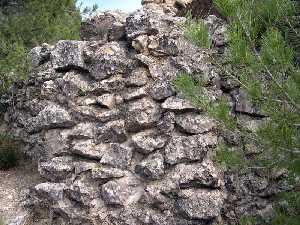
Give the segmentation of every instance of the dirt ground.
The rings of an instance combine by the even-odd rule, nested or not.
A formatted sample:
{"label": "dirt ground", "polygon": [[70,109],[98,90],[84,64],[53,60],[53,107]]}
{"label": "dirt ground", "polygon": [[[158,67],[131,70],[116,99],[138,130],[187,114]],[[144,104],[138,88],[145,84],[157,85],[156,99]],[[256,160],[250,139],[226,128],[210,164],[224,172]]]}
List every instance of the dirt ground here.
{"label": "dirt ground", "polygon": [[0,169],[0,225],[1,225],[1,217],[4,221],[8,221],[13,218],[17,215],[23,210],[20,203],[21,198],[23,190],[40,182],[41,180],[37,170],[37,164],[31,161],[26,160],[22,160],[17,167],[4,171]]}

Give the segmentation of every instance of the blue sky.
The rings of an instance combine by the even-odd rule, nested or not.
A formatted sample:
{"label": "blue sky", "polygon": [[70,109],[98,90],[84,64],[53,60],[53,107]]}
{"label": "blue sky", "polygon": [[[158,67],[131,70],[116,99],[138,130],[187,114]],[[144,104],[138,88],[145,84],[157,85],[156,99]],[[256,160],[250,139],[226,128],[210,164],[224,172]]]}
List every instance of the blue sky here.
{"label": "blue sky", "polygon": [[140,7],[141,7],[141,0],[80,0],[77,2],[82,2],[83,4],[83,6],[93,6],[91,5],[96,4],[100,7],[99,8],[100,11],[111,10],[119,9],[126,12],[131,12],[135,10]]}

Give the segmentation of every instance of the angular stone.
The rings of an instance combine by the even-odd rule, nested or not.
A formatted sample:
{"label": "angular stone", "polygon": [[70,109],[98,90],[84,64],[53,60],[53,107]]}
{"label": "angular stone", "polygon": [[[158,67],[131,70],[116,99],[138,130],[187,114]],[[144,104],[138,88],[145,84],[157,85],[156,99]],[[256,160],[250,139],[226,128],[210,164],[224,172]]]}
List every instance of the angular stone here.
{"label": "angular stone", "polygon": [[122,100],[121,96],[118,96],[114,94],[106,94],[102,95],[96,98],[96,102],[102,106],[106,107],[110,109],[114,108],[117,104],[121,104],[119,103],[123,101]]}
{"label": "angular stone", "polygon": [[182,190],[180,194],[180,198],[176,202],[176,208],[178,209],[179,213],[190,219],[201,220],[210,220],[214,219],[220,215],[220,211],[223,205],[224,197],[222,191],[216,190],[210,191],[212,190],[204,190],[206,189],[200,190],[189,189],[187,190]]}
{"label": "angular stone", "polygon": [[84,139],[91,139],[95,138],[96,134],[96,130],[97,130],[98,123],[87,122],[83,122],[76,125],[68,132],[69,131],[65,131],[67,132],[69,136],[68,136],[69,138]]}
{"label": "angular stone", "polygon": [[100,143],[121,143],[126,141],[127,139],[127,133],[125,129],[125,121],[123,120],[115,120],[117,121],[112,121],[108,122],[103,126],[98,128],[98,136],[97,141]]}
{"label": "angular stone", "polygon": [[75,172],[76,175],[80,175],[82,173],[89,171],[91,171],[98,166],[98,164],[94,162],[86,161],[76,161],[78,162],[74,162]]}
{"label": "angular stone", "polygon": [[93,89],[93,91],[97,93],[98,92],[102,94],[103,93],[109,92],[111,93],[115,92],[120,91],[125,88],[125,80],[122,76],[121,74],[117,74],[107,79],[103,80],[98,83],[96,83]]}
{"label": "angular stone", "polygon": [[165,146],[167,139],[165,136],[158,134],[158,131],[154,130],[149,130],[141,132],[140,132],[133,135],[132,138],[133,143],[137,150],[143,153],[148,154],[157,149],[162,148]]}
{"label": "angular stone", "polygon": [[175,127],[175,113],[171,112],[167,112],[163,114],[162,119],[158,122],[157,127],[158,130],[160,134],[166,134],[170,135],[173,131]]}
{"label": "angular stone", "polygon": [[126,80],[126,85],[129,86],[142,86],[146,84],[149,80],[149,71],[142,67],[140,67],[132,71],[132,74],[131,72]]}
{"label": "angular stone", "polygon": [[96,183],[91,183],[89,179],[87,177],[83,176],[82,177],[78,177],[72,184],[67,187],[65,191],[65,195],[69,197],[72,200],[85,206],[90,206],[90,202],[94,199],[98,197],[99,193],[98,186]]}
{"label": "angular stone", "polygon": [[69,152],[68,135],[68,131],[64,130],[57,129],[53,129],[45,132],[44,141],[45,146],[45,150],[47,153],[47,154],[52,156],[57,155],[66,154]]}
{"label": "angular stone", "polygon": [[30,118],[25,126],[26,126],[27,131],[31,133],[38,132],[41,130],[45,129],[62,128],[66,128],[71,127],[74,125],[74,121],[72,119],[70,115],[65,109],[60,106],[52,104],[48,104],[41,112],[39,112],[38,116]]}
{"label": "angular stone", "polygon": [[117,168],[113,168],[100,165],[99,165],[93,169],[92,172],[92,177],[95,179],[105,179],[120,178],[125,176],[125,171]]}
{"label": "angular stone", "polygon": [[67,70],[65,69],[72,68],[79,68],[84,69],[85,65],[83,57],[83,49],[85,45],[85,42],[79,41],[62,40],[57,43],[54,48],[51,52],[51,59],[54,69]]}
{"label": "angular stone", "polygon": [[137,54],[139,55],[135,55],[135,58],[148,67],[151,77],[155,80],[171,81],[172,80],[176,78],[178,73],[181,72],[176,68],[178,67],[174,67],[173,59],[171,58],[164,58],[158,59],[155,57],[151,56],[147,56],[143,54]]}
{"label": "angular stone", "polygon": [[42,183],[35,186],[34,189],[38,196],[46,196],[47,199],[51,201],[59,201],[63,199],[63,193],[66,186],[64,183],[52,183],[46,182],[48,183]]}
{"label": "angular stone", "polygon": [[168,144],[165,149],[165,158],[166,162],[172,165],[175,164],[182,162],[189,162],[203,160],[210,148],[216,145],[217,143],[217,137],[212,134],[208,133],[210,134],[199,135],[187,136],[173,136]]}
{"label": "angular stone", "polygon": [[139,88],[131,88],[127,90],[126,91],[126,92],[123,96],[126,101],[142,98],[147,96],[148,94],[148,88],[146,87],[143,87]]}
{"label": "angular stone", "polygon": [[143,98],[133,102],[129,102],[126,108],[126,125],[127,129],[131,131],[135,131],[140,129],[149,127],[159,120],[160,116],[160,110],[159,105],[149,98]]}
{"label": "angular stone", "polygon": [[216,125],[215,121],[207,116],[194,113],[185,113],[176,116],[176,124],[180,126],[179,127],[185,131],[185,132],[193,134],[198,134],[208,132],[212,130],[216,127]]}
{"label": "angular stone", "polygon": [[87,19],[87,20],[82,22],[80,32],[80,36],[82,40],[91,41],[98,41],[100,40],[104,42],[109,41],[116,41],[121,39],[124,38],[125,34],[125,27],[126,17],[127,15],[119,11],[108,11],[99,13],[97,13],[97,15]]}
{"label": "angular stone", "polygon": [[159,153],[155,153],[155,154],[150,155],[135,167],[135,172],[139,174],[143,177],[147,179],[154,180],[161,178],[164,174],[164,159],[163,155]]}
{"label": "angular stone", "polygon": [[50,61],[50,52],[53,47],[45,43],[40,46],[33,48],[28,54],[31,60],[31,64],[33,68],[35,68],[48,61],[49,59]]}
{"label": "angular stone", "polygon": [[149,52],[148,51],[148,43],[149,37],[146,35],[141,35],[137,37],[132,41],[132,47],[133,45],[134,49],[141,53]]}
{"label": "angular stone", "polygon": [[71,157],[61,156],[63,157],[56,157],[48,161],[44,162],[40,162],[38,166],[38,169],[41,176],[46,178],[51,181],[55,182],[59,180],[64,180],[69,177],[74,168],[73,162],[73,158]]}
{"label": "angular stone", "polygon": [[158,37],[156,36],[150,36],[149,44],[148,47],[151,54],[155,56],[175,56],[179,54],[179,50],[177,46],[177,41],[173,39],[166,35],[163,35]]}
{"label": "angular stone", "polygon": [[176,111],[185,111],[196,110],[196,108],[189,102],[188,101],[181,98],[175,97],[168,97],[162,104],[162,108],[167,110]]}
{"label": "angular stone", "polygon": [[177,183],[170,179],[163,179],[159,181],[154,181],[146,186],[144,194],[143,199],[146,203],[152,205],[156,208],[160,209],[162,211],[169,210],[173,208],[173,203],[174,205],[173,199],[168,197],[168,194],[172,193],[176,193],[176,190],[179,190]]}
{"label": "angular stone", "polygon": [[89,140],[73,140],[70,150],[73,154],[81,155],[80,156],[92,159],[101,159],[102,155],[103,155],[107,148],[107,146],[105,145],[96,145],[93,140],[89,139]]}
{"label": "angular stone", "polygon": [[100,163],[114,167],[118,168],[125,169],[130,165],[132,157],[132,149],[124,144],[120,145],[121,144],[112,143],[108,145],[110,146],[104,154],[100,162]]}
{"label": "angular stone", "polygon": [[66,96],[70,96],[75,94],[80,96],[81,95],[85,95],[87,92],[92,91],[93,86],[91,81],[88,78],[88,77],[80,73],[71,71],[73,72],[68,72],[61,78],[63,79],[58,79],[57,82],[61,89],[65,94]]}
{"label": "angular stone", "polygon": [[109,42],[97,49],[96,55],[91,58],[93,59],[88,65],[88,67],[92,77],[93,77],[97,80],[102,80],[116,74],[123,74],[129,71],[132,65],[134,64],[129,55],[126,46],[125,48],[125,43],[115,42]]}
{"label": "angular stone", "polygon": [[171,85],[166,81],[156,80],[153,85],[149,88],[149,93],[153,99],[158,100],[162,100],[167,98],[171,96],[175,93]]}
{"label": "angular stone", "polygon": [[204,187],[209,188],[221,188],[224,184],[224,183],[221,178],[221,174],[220,171],[215,168],[212,161],[208,160],[206,160],[201,163],[189,164],[180,164],[176,165],[169,175],[169,177],[178,183],[180,188],[191,188],[189,187],[198,188]]}
{"label": "angular stone", "polygon": [[140,183],[135,177],[131,176],[127,177],[125,177],[118,180],[108,182],[101,187],[101,195],[103,199],[107,205],[112,205],[127,206],[136,203],[141,197],[143,193],[143,189],[144,188],[140,187]]}

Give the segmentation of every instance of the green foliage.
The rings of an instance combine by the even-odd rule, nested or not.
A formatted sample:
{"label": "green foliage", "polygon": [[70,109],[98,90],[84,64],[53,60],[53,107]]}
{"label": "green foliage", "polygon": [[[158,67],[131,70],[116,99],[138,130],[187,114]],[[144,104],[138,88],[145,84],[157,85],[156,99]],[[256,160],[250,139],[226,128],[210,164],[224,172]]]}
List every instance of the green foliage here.
{"label": "green foliage", "polygon": [[173,82],[173,85],[177,91],[183,95],[197,107],[205,111],[210,115],[218,120],[224,122],[227,127],[231,129],[235,129],[237,124],[235,120],[231,114],[231,108],[224,99],[219,99],[216,101],[212,101],[205,87],[206,82],[198,77],[197,79],[186,73],[180,73],[177,77]]}
{"label": "green foliage", "polygon": [[[296,165],[299,161],[300,135],[299,131],[300,117],[300,77],[299,69],[294,63],[294,52],[285,38],[285,34],[279,29],[279,24],[292,18],[296,10],[293,1],[287,0],[268,0],[264,1],[252,0],[216,0],[214,3],[221,13],[227,17],[230,24],[228,32],[230,41],[229,48],[229,52],[225,57],[224,61],[219,62],[221,69],[226,68],[221,65],[231,65],[230,71],[225,69],[225,74],[239,82],[242,88],[246,90],[251,100],[268,118],[267,122],[262,125],[255,135],[260,148],[265,149],[258,160],[266,166],[271,167],[276,166],[289,168],[295,172],[299,170]],[[244,133],[246,139],[248,134]]]}
{"label": "green foliage", "polygon": [[203,20],[195,20],[190,17],[192,16],[187,16],[187,20],[185,24],[185,37],[189,40],[195,43],[198,47],[205,48],[210,48],[212,44],[212,41],[209,35],[208,28],[204,23]]}
{"label": "green foliage", "polygon": [[278,205],[276,211],[276,215],[271,224],[274,225],[298,225],[300,220],[300,192],[291,192],[281,193],[279,196],[279,200],[281,203],[281,205]]}
{"label": "green foliage", "polygon": [[19,147],[13,139],[5,135],[0,135],[0,169],[8,169],[12,167],[16,166],[20,158],[20,154]]}
{"label": "green foliage", "polygon": [[241,169],[245,166],[244,163],[244,157],[241,151],[238,150],[240,149],[232,149],[227,146],[224,144],[220,144],[217,148],[216,150],[216,154],[214,158],[214,161],[218,163],[219,165],[220,166],[226,169],[237,170]]}
{"label": "green foliage", "polygon": [[257,224],[257,219],[253,217],[249,216],[243,216],[240,221],[239,224],[240,225],[253,225]]}
{"label": "green foliage", "polygon": [[0,46],[0,93],[6,90],[12,80],[26,77],[30,69],[28,65],[27,53],[32,48],[42,43],[46,42],[52,44],[61,39],[79,39],[79,31],[81,19],[80,12],[76,7],[76,1],[72,0],[46,0],[42,1],[38,0],[26,0],[19,3],[18,10],[14,9],[0,9],[0,37],[1,41]]}

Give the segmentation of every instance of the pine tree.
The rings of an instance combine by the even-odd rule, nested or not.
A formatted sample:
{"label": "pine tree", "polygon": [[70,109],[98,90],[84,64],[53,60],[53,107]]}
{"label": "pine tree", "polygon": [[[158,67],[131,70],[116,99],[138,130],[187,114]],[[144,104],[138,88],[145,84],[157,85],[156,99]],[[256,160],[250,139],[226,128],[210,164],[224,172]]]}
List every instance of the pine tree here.
{"label": "pine tree", "polygon": [[22,1],[14,0],[5,0],[0,2],[0,58],[0,92],[6,90],[13,79],[18,79],[27,75],[29,69],[27,61],[27,54],[30,49],[42,43],[48,43],[52,44],[61,39],[79,39],[79,30],[81,19],[80,11],[76,6],[76,0],[26,0]]}

